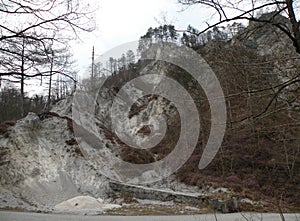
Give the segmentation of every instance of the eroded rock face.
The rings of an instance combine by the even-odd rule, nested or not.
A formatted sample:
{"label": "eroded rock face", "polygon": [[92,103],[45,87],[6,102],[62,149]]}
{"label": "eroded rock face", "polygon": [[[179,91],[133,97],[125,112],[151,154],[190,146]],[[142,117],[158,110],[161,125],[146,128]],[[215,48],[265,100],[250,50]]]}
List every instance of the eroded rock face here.
{"label": "eroded rock face", "polygon": [[89,163],[80,152],[80,147],[74,142],[66,142],[74,139],[74,135],[68,126],[67,120],[57,116],[50,116],[41,120],[35,113],[29,113],[25,118],[17,122],[15,126],[11,127],[6,137],[0,137],[0,145],[1,153],[7,153],[2,158],[4,163],[0,167],[0,207],[6,207],[10,208],[19,207],[23,207],[30,210],[49,210],[58,203],[84,193],[89,193],[97,197],[105,197],[108,188],[106,179],[97,172]]}
{"label": "eroded rock face", "polygon": [[[115,162],[111,164],[100,164],[98,154],[99,150],[104,154],[112,154],[121,158],[128,153],[123,151],[124,145],[116,135],[116,131],[123,132],[122,122],[128,120],[130,127],[126,131],[127,135],[138,137],[137,144],[142,144],[148,135],[159,126],[156,121],[151,121],[151,117],[164,116],[168,124],[173,122],[178,113],[171,102],[161,97],[149,96],[143,97],[142,88],[131,91],[131,95],[143,99],[138,99],[134,106],[128,113],[116,112],[116,117],[120,120],[116,123],[116,128],[112,128],[110,116],[112,106],[117,92],[115,84],[101,89],[95,100],[91,97],[85,96],[74,98],[70,97],[57,103],[49,113],[38,116],[31,112],[23,119],[18,121],[16,125],[10,128],[6,137],[0,135],[0,149],[4,156],[0,168],[0,200],[0,206],[16,207],[22,205],[27,209],[51,210],[57,204],[79,195],[87,195],[104,198],[110,191],[107,179],[100,173],[104,171],[110,172]],[[84,146],[80,141],[80,137],[76,130],[78,125],[87,128],[97,136],[96,144],[93,148]],[[149,72],[166,76],[170,67],[154,62],[144,69],[140,76]],[[173,139],[173,134],[171,130],[168,138],[155,153],[151,153],[152,160],[158,160],[164,157],[159,151],[164,151],[166,145]],[[143,173],[142,179],[147,180],[157,177],[157,171],[150,170]],[[78,115],[74,114],[73,106],[74,102],[80,102]],[[152,80],[154,87],[162,82],[163,78],[158,77]],[[161,90],[169,91],[170,88],[166,85]],[[88,140],[92,140],[84,134],[81,135]],[[96,101],[96,106],[89,105]],[[117,170],[114,175],[119,175]],[[162,170],[166,168],[157,168]],[[13,198],[16,200],[8,200]]]}
{"label": "eroded rock face", "polygon": [[[100,90],[97,100],[97,104],[95,108],[84,104],[90,101],[85,96],[81,101],[84,114],[91,114],[92,118],[83,118],[86,120],[81,122],[76,118],[72,112],[72,104],[75,100],[71,97],[57,103],[51,110],[50,113],[39,116],[33,113],[29,113],[25,118],[18,121],[14,126],[10,127],[5,136],[0,135],[0,207],[23,207],[26,209],[50,210],[58,203],[86,193],[94,197],[100,197],[105,198],[109,189],[108,180],[98,171],[105,169],[110,170],[109,165],[105,168],[100,168],[97,162],[90,159],[84,148],[78,145],[77,134],[74,134],[73,121],[77,125],[82,125],[97,132],[100,147],[114,154],[120,154],[120,144],[111,127],[111,122],[109,119],[110,110],[116,93],[113,89],[107,87]],[[138,107],[138,111],[132,114],[130,121],[132,127],[129,133],[134,134],[140,131],[143,127],[149,116],[162,114],[163,111],[172,111],[162,99],[153,99],[145,102],[145,108]],[[158,73],[163,72],[159,65],[153,64],[148,67]],[[119,115],[124,118],[126,115]],[[95,121],[94,114],[97,116]],[[140,138],[143,139],[143,133]],[[139,95],[138,90],[136,95]]]}
{"label": "eroded rock face", "polygon": [[[141,150],[142,148],[156,147],[151,143],[150,147],[145,147],[149,143],[149,135],[153,134],[152,138],[153,144],[158,144],[164,137],[164,130],[159,130],[164,123],[166,125],[174,119],[179,119],[174,117],[178,113],[168,100],[162,97],[149,95],[143,91],[147,84],[147,79],[143,79],[133,87],[132,82],[124,85],[113,85],[115,84],[106,85],[94,96],[94,91],[79,91],[74,97],[72,111],[72,119],[77,124],[74,128],[78,143],[83,147],[85,156],[89,157],[90,161],[94,167],[100,169],[108,175],[111,175],[112,179],[124,181],[124,177],[128,178],[126,181],[133,183],[142,183],[148,179],[149,175],[154,178],[167,173],[164,167],[160,167],[155,170],[149,170],[145,173],[137,171],[132,172],[124,171],[131,176],[126,177],[123,174],[125,166],[121,166],[120,159],[132,163],[148,164],[155,161],[158,157],[164,158],[159,155],[162,150],[154,151],[146,156],[146,150],[137,157],[136,153],[129,154],[127,153]],[[152,85],[149,90],[153,89],[165,79],[157,76],[164,76],[168,68],[155,61],[146,67],[140,74],[142,76],[147,72],[158,74],[150,80]],[[126,96],[119,96],[120,91],[122,86],[126,92]],[[169,91],[168,83],[160,90]],[[165,148],[167,141],[159,148]],[[134,101],[132,105],[128,105],[129,101]],[[175,147],[170,144],[170,149]],[[131,108],[126,107],[131,106]]]}

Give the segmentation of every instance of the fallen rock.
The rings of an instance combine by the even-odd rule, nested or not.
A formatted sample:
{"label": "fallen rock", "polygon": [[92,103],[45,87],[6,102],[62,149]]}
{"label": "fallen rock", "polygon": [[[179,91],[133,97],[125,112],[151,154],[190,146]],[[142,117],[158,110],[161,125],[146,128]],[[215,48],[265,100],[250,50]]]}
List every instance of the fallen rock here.
{"label": "fallen rock", "polygon": [[237,212],[238,210],[238,198],[236,197],[232,197],[231,199],[223,200],[215,199],[209,200],[210,204],[216,212],[217,211],[224,213],[230,213]]}

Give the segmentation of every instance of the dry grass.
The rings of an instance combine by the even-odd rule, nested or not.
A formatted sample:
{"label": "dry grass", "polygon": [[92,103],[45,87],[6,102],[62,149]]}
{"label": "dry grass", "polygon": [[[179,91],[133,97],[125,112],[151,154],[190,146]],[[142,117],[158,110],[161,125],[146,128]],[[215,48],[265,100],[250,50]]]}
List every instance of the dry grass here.
{"label": "dry grass", "polygon": [[138,205],[132,204],[130,205],[121,207],[121,208],[110,210],[106,212],[106,214],[113,215],[122,215],[129,216],[136,215],[134,216],[145,215],[190,215],[201,214],[210,213],[214,211],[209,207],[193,207],[198,209],[192,209],[186,204],[175,204],[174,206],[154,205],[148,204],[150,205]]}

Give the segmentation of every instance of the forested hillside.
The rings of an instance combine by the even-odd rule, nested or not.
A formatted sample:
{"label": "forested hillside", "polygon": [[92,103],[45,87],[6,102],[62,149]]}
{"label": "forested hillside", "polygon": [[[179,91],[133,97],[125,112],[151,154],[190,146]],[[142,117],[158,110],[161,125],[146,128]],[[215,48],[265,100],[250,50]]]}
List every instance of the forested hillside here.
{"label": "forested hillside", "polygon": [[[228,117],[226,134],[221,148],[213,162],[203,170],[198,169],[198,164],[209,135],[210,121],[210,108],[205,94],[188,73],[178,67],[162,62],[154,64],[155,70],[161,70],[169,76],[175,79],[188,90],[197,104],[201,118],[201,135],[196,149],[188,162],[176,174],[179,180],[191,185],[204,186],[208,183],[213,185],[230,187],[239,195],[253,199],[269,199],[275,208],[280,204],[293,207],[299,207],[300,155],[299,139],[300,135],[299,124],[299,74],[300,68],[299,57],[294,50],[292,43],[282,32],[271,25],[261,26],[259,22],[251,22],[248,27],[238,24],[226,27],[220,27],[203,34],[196,38],[186,33],[180,34],[175,32],[175,26],[163,26],[156,28],[150,28],[146,34],[141,39],[140,50],[157,41],[173,42],[186,45],[194,49],[205,58],[219,79],[225,94]],[[163,113],[167,118],[169,131],[164,138],[156,147],[146,151],[130,148],[118,140],[117,136],[112,134],[107,137],[120,143],[122,150],[120,154],[123,159],[129,162],[140,163],[151,163],[168,155],[174,147],[180,133],[180,123],[177,112],[170,109],[170,103],[166,100],[153,96],[143,98],[139,103],[132,107],[131,117],[140,112],[150,114],[151,110],[147,110],[146,106],[153,106],[153,101],[158,108],[163,106]],[[128,67],[124,66],[113,75],[107,79],[106,86],[111,89],[114,95],[128,81],[138,76],[141,71],[150,63],[146,61],[141,61]],[[139,132],[145,134],[150,132],[150,127],[143,127]],[[289,26],[288,20],[279,16],[277,20]],[[273,16],[274,12],[260,16],[262,20]]]}

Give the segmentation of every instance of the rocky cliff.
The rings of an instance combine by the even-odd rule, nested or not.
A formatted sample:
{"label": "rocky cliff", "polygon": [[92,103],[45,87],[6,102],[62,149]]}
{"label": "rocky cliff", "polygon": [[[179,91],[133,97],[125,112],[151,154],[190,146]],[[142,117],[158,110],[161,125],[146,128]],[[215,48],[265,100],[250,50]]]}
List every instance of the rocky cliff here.
{"label": "rocky cliff", "polygon": [[86,194],[90,194],[96,197],[106,197],[108,186],[108,181],[95,170],[84,157],[79,147],[76,143],[72,129],[72,123],[69,118],[62,117],[55,113],[39,116],[33,113],[29,113],[24,119],[18,121],[14,126],[7,128],[6,132],[0,135],[1,166],[0,167],[0,190],[1,198],[0,203],[1,207],[13,208],[18,207],[26,209],[39,209],[48,210],[58,203],[78,195]]}

